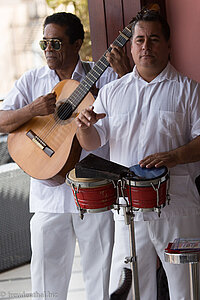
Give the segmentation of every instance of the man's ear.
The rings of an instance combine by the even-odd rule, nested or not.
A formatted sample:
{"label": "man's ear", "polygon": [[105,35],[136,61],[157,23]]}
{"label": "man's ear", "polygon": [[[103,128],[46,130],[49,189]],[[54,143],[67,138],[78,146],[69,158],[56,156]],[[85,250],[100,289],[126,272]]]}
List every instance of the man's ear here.
{"label": "man's ear", "polygon": [[80,39],[77,39],[74,43],[74,47],[77,52],[78,53],[83,43],[84,42]]}

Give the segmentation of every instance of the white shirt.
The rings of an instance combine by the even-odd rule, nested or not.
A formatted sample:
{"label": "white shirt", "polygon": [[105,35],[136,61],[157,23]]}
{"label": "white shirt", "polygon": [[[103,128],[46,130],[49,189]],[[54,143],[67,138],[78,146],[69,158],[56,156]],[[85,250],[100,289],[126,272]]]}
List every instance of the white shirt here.
{"label": "white shirt", "polygon": [[[30,103],[40,96],[50,93],[55,86],[59,82],[59,78],[54,70],[50,70],[47,66],[28,71],[16,82],[13,88],[6,97],[3,103],[2,110],[16,110]],[[66,212],[77,213],[78,211],[72,194],[71,187],[65,183],[59,186],[52,186],[47,180],[39,180],[31,178],[30,197],[30,212],[38,212],[61,213]],[[97,88],[100,88],[109,82],[117,78],[117,74],[109,67],[102,75],[96,84]],[[80,59],[72,75],[72,79],[79,81],[79,82],[86,77]],[[96,155],[109,159],[109,150],[107,145],[101,149],[97,150]],[[83,150],[81,155],[81,159],[90,153]],[[93,67],[95,63],[91,62],[91,67]]]}
{"label": "white shirt", "polygon": [[[165,69],[152,81],[149,83],[143,80],[139,75],[136,68],[130,73],[102,88],[94,104],[95,112],[105,112],[107,116],[95,125],[99,133],[102,146],[109,140],[110,148],[110,160],[128,167],[138,164],[139,161],[148,155],[158,152],[167,151],[174,149],[187,143],[200,134],[200,85],[197,83],[179,74],[169,63]],[[162,211],[161,217],[174,214],[180,214],[187,215],[200,213],[200,198],[195,183],[195,179],[200,173],[200,162],[180,165],[170,169],[170,187],[169,192],[171,199],[170,205],[165,207]],[[136,219],[153,219],[158,217],[156,213],[152,212],[148,213],[138,213]]]}

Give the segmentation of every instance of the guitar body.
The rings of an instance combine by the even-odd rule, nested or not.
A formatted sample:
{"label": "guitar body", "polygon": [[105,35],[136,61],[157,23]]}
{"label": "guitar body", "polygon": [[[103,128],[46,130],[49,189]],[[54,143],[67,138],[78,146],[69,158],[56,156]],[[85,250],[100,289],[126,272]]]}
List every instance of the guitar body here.
{"label": "guitar body", "polygon": [[[77,127],[75,121],[76,116],[85,108],[93,104],[94,99],[91,93],[88,93],[69,118],[65,119],[59,119],[57,113],[46,116],[35,117],[8,135],[8,149],[11,156],[16,163],[28,174],[33,178],[42,179],[48,179],[53,177],[58,174],[59,174],[63,177],[73,168],[80,158],[81,148],[75,135]],[[63,99],[68,98],[78,86],[79,82],[70,79],[68,80],[64,80],[57,84],[53,90],[56,94],[56,103],[57,109],[64,102]]]}

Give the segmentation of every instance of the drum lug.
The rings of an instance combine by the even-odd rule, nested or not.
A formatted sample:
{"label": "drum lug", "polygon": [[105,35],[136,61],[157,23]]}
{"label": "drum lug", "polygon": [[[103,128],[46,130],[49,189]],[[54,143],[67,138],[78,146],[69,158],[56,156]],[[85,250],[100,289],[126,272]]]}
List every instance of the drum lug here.
{"label": "drum lug", "polygon": [[[112,182],[115,189],[116,187],[116,196],[117,194],[116,201],[116,205],[114,205],[114,209],[116,209],[119,215],[120,206],[119,205],[119,194],[120,196],[119,187],[119,182],[121,181],[118,181],[116,185],[115,181],[112,180]],[[120,186],[121,188],[121,185]]]}
{"label": "drum lug", "polygon": [[159,203],[159,190],[161,182],[162,181],[159,181],[157,186],[156,188],[152,182],[151,185],[152,187],[156,193],[156,197],[157,207],[156,206],[155,210],[158,214],[159,218],[161,214],[161,209]]}
{"label": "drum lug", "polygon": [[168,191],[166,196],[167,202],[168,206],[170,202],[170,194],[169,196]]}
{"label": "drum lug", "polygon": [[78,200],[77,194],[79,190],[80,186],[79,184],[76,191],[75,186],[74,184],[71,184],[72,188],[73,191],[75,196],[76,200],[79,210],[79,215],[81,220],[83,220],[84,216],[84,214],[85,210],[81,208],[81,207]]}
{"label": "drum lug", "polygon": [[169,205],[170,199],[169,191],[170,185],[170,175],[169,177],[170,173],[169,172],[168,176],[168,180],[167,189],[167,193],[166,197],[168,205]]}
{"label": "drum lug", "polygon": [[120,208],[124,206],[119,203],[119,198],[121,197],[125,200],[126,204],[126,206],[129,206],[127,199],[126,199],[124,194],[125,182],[125,181],[120,179],[117,181],[117,185],[114,181],[112,181],[114,186],[115,189],[116,187],[117,195],[116,204],[114,205],[114,209],[117,210],[117,211],[119,215]]}
{"label": "drum lug", "polygon": [[156,212],[157,212],[159,218],[161,214],[161,207],[158,207],[153,210]]}
{"label": "drum lug", "polygon": [[170,171],[168,174],[168,179],[167,190],[166,197],[168,205],[169,205],[170,199],[169,191],[170,185]]}
{"label": "drum lug", "polygon": [[84,213],[86,213],[86,210],[82,208],[79,207],[79,216],[82,221],[84,217]]}
{"label": "drum lug", "polygon": [[126,185],[126,184],[125,180],[121,180],[121,192],[122,196],[125,201],[127,206],[129,206],[129,204],[128,199],[127,201],[125,194],[124,196],[124,192]]}
{"label": "drum lug", "polygon": [[130,256],[129,257],[125,257],[125,261],[124,261],[126,264],[134,262],[135,264],[136,260],[136,257]]}

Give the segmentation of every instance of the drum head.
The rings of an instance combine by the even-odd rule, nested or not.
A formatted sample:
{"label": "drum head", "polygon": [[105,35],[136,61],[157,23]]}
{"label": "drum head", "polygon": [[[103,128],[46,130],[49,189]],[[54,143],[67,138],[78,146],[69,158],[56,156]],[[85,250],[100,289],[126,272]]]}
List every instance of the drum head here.
{"label": "drum head", "polygon": [[99,181],[102,179],[90,178],[80,178],[76,177],[75,170],[75,168],[71,170],[68,174],[68,179],[72,181],[73,182],[94,182]]}
{"label": "drum head", "polygon": [[108,179],[94,178],[80,178],[76,177],[75,170],[75,168],[74,168],[67,174],[67,178],[66,182],[71,185],[72,184],[78,187],[79,186],[83,187],[84,188],[93,188],[95,187],[104,185],[112,182],[112,181]]}
{"label": "drum head", "polygon": [[[166,167],[154,168],[156,167],[150,168],[141,168],[139,164],[137,165],[133,165],[135,166],[130,167],[130,171],[134,172],[136,176],[131,176],[130,180],[131,179],[132,179],[136,181],[140,181],[152,179],[160,178],[166,175],[167,173],[168,172]],[[135,177],[137,176],[141,177],[139,178]]]}

